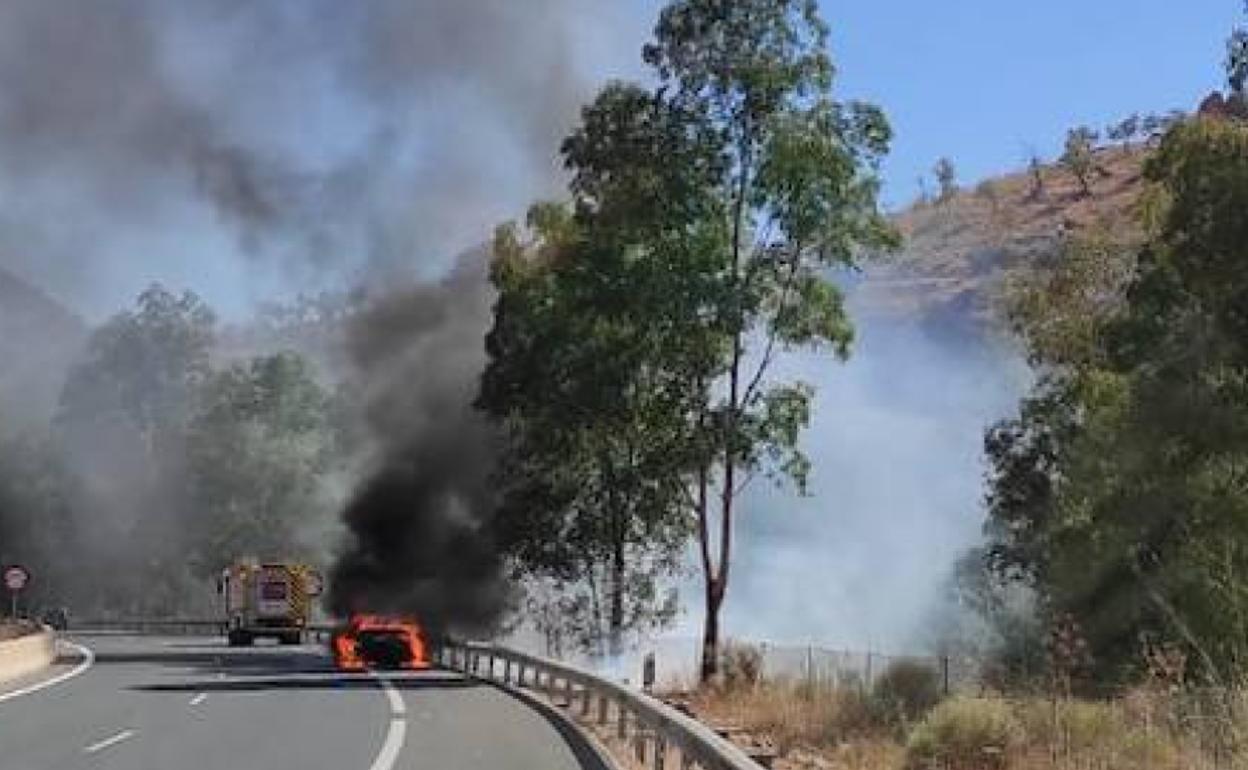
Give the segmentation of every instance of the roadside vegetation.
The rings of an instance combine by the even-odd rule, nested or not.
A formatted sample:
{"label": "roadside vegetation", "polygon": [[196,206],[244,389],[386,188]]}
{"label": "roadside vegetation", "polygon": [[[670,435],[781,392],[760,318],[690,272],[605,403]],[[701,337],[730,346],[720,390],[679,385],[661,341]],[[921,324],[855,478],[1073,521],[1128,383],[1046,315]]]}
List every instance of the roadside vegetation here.
{"label": "roadside vegetation", "polygon": [[23,563],[35,576],[21,600],[24,613],[68,604],[85,613],[114,613],[123,616],[193,614],[211,605],[211,577],[237,557],[316,557],[318,544],[300,536],[313,520],[332,517],[326,492],[343,434],[334,417],[338,399],[306,359],[292,350],[221,361],[216,315],[197,296],[152,286],[137,298],[134,308],[117,313],[94,330],[69,372],[50,426],[11,431],[0,425],[0,563]]}
{"label": "roadside vegetation", "polygon": [[670,577],[686,541],[693,539],[704,584],[702,677],[716,675],[721,637],[719,615],[730,585],[736,530],[745,488],[765,478],[804,494],[811,465],[798,440],[811,418],[812,385],[780,376],[777,363],[795,349],[822,351],[841,360],[850,354],[854,328],[828,272],[855,268],[865,256],[895,247],[898,237],[877,206],[878,169],[892,135],[882,112],[871,104],[836,101],[826,25],[815,2],[679,0],[664,7],[644,55],[657,87],[618,83],[601,90],[563,146],[571,203],[537,203],[523,226],[504,225],[495,239],[492,279],[499,292],[479,403],[508,436],[503,459],[504,529],[519,570],[558,581],[569,594],[584,596],[571,620],[584,650],[618,651],[623,633],[644,631],[664,621],[659,579]]}
{"label": "roadside vegetation", "polygon": [[1248,700],[1240,690],[1220,691],[1178,688],[1150,679],[1098,698],[1018,690],[1007,694],[974,684],[945,696],[934,671],[908,663],[883,671],[871,688],[762,675],[752,681],[737,675],[691,693],[668,693],[689,704],[698,717],[756,753],[761,747],[775,752],[774,767],[784,770],[851,768],[855,770],[1065,770],[1210,770],[1243,767],[1248,760]]}
{"label": "roadside vegetation", "polygon": [[[973,609],[981,624],[944,636],[942,645],[974,660],[976,675],[929,699],[921,672],[888,671],[869,688],[770,678],[739,651],[723,659],[732,672],[690,696],[703,719],[736,723],[752,741],[761,736],[782,754],[778,767],[939,768],[943,770],[1236,768],[1248,766],[1248,625],[1241,575],[1248,569],[1248,474],[1248,315],[1244,211],[1248,211],[1248,122],[1238,117],[1244,103],[1241,32],[1235,35],[1228,64],[1231,109],[1170,122],[1143,162],[1135,225],[1131,230],[1077,229],[1065,234],[1044,270],[1034,270],[1009,286],[1005,310],[1039,377],[1017,413],[986,432],[989,465],[985,546],[968,553],[953,581],[963,606]],[[1080,199],[1093,195],[1097,166],[1091,130],[1072,130],[1063,164],[1078,184]],[[1114,139],[1128,141],[1134,120],[1115,128]]]}

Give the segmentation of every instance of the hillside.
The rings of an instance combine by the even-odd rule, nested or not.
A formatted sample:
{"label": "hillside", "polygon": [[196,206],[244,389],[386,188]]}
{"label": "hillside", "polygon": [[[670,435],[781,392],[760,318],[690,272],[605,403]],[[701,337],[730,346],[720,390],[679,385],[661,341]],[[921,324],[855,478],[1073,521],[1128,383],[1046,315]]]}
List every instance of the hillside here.
{"label": "hillside", "polygon": [[857,288],[856,299],[867,312],[920,317],[931,320],[993,324],[997,319],[1003,288],[1010,275],[1036,269],[1052,252],[1063,233],[1102,226],[1126,240],[1139,232],[1135,211],[1142,185],[1141,172],[1146,149],[1138,145],[1128,149],[1117,147],[1099,149],[1094,157],[1101,172],[1094,178],[1091,196],[1082,195],[1077,180],[1061,166],[1049,165],[1041,169],[1045,193],[1033,197],[1031,173],[1026,170],[988,179],[943,201],[919,202],[893,217],[906,241],[901,252],[871,264]]}
{"label": "hillside", "polygon": [[7,424],[31,424],[51,414],[68,366],[85,340],[88,330],[81,319],[38,289],[0,268],[0,399],[0,418]]}

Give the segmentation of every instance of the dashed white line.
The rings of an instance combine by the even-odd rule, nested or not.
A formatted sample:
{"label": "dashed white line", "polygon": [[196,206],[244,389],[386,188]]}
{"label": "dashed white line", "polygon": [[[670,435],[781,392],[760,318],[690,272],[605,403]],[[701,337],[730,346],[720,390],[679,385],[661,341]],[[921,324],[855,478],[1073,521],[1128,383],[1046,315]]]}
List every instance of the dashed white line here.
{"label": "dashed white line", "polygon": [[207,693],[198,693],[188,704],[193,707],[199,705],[205,701],[207,697]]}
{"label": "dashed white line", "polygon": [[72,648],[82,657],[82,661],[74,668],[67,672],[24,688],[0,694],[0,703],[22,696],[30,694],[61,683],[81,674],[91,667],[94,662],[94,654],[88,647],[69,642],[61,642],[67,646]]}
{"label": "dashed white line", "polygon": [[370,770],[392,770],[397,760],[405,739],[406,722],[402,719],[396,718],[391,720],[386,737],[381,750],[370,767]]}
{"label": "dashed white line", "polygon": [[136,731],[130,730],[125,730],[109,738],[100,741],[84,748],[83,752],[87,754],[93,754],[120,743],[134,736]]}

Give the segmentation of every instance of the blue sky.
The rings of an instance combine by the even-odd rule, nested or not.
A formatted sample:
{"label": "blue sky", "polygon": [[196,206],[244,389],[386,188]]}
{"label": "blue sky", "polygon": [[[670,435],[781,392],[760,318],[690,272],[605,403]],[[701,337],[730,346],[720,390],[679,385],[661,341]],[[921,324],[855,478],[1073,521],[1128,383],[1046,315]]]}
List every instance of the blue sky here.
{"label": "blue sky", "polygon": [[[0,164],[10,159],[0,185],[0,264],[95,318],[111,313],[153,280],[197,289],[228,316],[244,316],[257,301],[354,279],[365,266],[417,265],[422,276],[443,269],[453,255],[487,238],[496,222],[519,215],[533,199],[562,194],[556,149],[579,104],[610,78],[643,77],[639,53],[665,0],[482,0],[380,0],[343,5],[332,0],[300,0],[237,6],[237,15],[220,18],[192,0],[158,4],[162,11],[148,20],[146,3],[89,4],[94,23],[49,14],[42,0],[0,2],[0,56],[22,63],[0,95],[0,112],[32,130],[0,132]],[[1054,158],[1068,128],[1084,122],[1098,127],[1132,112],[1190,108],[1220,84],[1224,41],[1241,14],[1240,0],[1096,0],[1003,1],[823,0],[843,98],[863,98],[883,106],[896,131],[894,148],[885,165],[885,203],[894,208],[909,202],[940,155],[953,159],[965,184],[1022,166],[1029,149]],[[239,242],[238,209],[211,199],[192,172],[198,159],[225,146],[257,159],[253,181],[286,212],[259,255]],[[42,29],[60,30],[66,40],[85,27],[104,31],[74,57],[39,42]],[[328,221],[335,246],[327,259],[307,258],[307,230]],[[320,181],[298,187],[311,204],[280,186],[285,179]],[[125,103],[100,97],[119,83],[128,83]],[[351,193],[321,201],[312,193],[353,186]],[[90,127],[91,142],[82,141],[79,128]],[[156,153],[153,135],[169,146]]]}
{"label": "blue sky", "polygon": [[[1030,147],[1049,158],[1058,153],[1067,129],[1083,122],[1097,128],[1132,113],[1194,108],[1209,91],[1224,85],[1221,69],[1225,41],[1232,27],[1243,18],[1240,0],[1198,0],[1182,3],[1171,0],[1050,0],[1026,3],[1007,0],[951,0],[943,3],[914,0],[822,0],[823,16],[831,25],[833,55],[839,71],[838,94],[843,98],[863,98],[883,106],[897,135],[885,170],[887,203],[907,204],[917,192],[917,175],[928,174],[938,157],[946,154],[955,162],[962,180],[969,182],[1023,165]],[[653,19],[664,3],[659,0],[636,0],[641,13]]]}
{"label": "blue sky", "polygon": [[824,15],[832,27],[834,55],[841,72],[840,95],[872,100],[886,109],[897,135],[886,170],[889,203],[906,202],[917,192],[916,175],[929,172],[936,158],[944,154],[953,159],[963,180],[970,181],[1021,165],[1029,146],[1049,157],[1056,153],[1068,127],[1085,122],[1097,127],[1135,111],[1163,111],[1173,108],[1193,109],[1208,91],[1222,86],[1221,64],[1225,39],[1241,14],[1238,0],[1204,0],[1182,3],[1171,0],[1050,0],[1024,3],[999,0],[954,0],[945,3],[904,0],[824,0]]}

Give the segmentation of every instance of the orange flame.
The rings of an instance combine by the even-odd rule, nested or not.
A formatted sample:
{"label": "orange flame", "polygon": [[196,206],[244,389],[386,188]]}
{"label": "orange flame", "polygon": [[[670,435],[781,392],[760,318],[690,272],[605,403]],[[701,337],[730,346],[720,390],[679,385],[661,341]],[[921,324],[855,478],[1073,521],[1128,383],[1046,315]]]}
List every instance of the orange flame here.
{"label": "orange flame", "polygon": [[331,646],[336,666],[343,671],[363,671],[373,667],[386,668],[423,669],[429,668],[430,664],[427,648],[421,627],[415,620],[375,615],[358,615],[351,618],[346,627],[338,630],[332,638]]}

